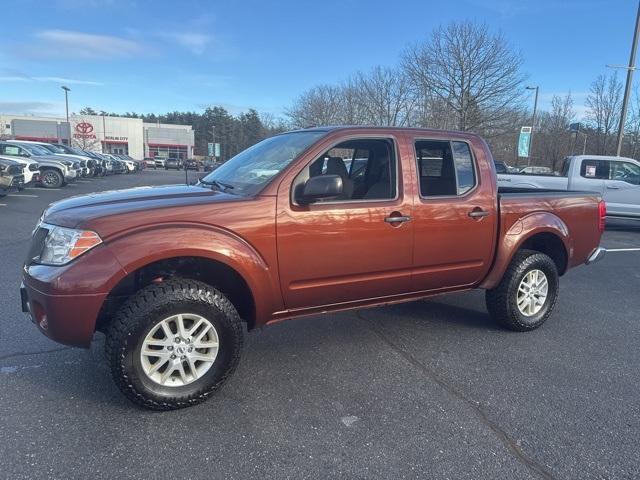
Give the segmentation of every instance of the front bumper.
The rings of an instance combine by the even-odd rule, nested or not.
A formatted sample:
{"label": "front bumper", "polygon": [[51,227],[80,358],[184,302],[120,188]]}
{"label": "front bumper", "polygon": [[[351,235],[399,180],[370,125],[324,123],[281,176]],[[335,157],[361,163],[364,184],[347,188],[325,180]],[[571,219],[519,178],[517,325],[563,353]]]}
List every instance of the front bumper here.
{"label": "front bumper", "polygon": [[120,277],[124,277],[125,273],[109,249],[103,245],[95,248],[65,266],[49,266],[32,263],[24,266],[22,282],[20,289],[22,310],[30,315],[33,322],[42,333],[53,340],[70,346],[88,347],[92,339],[100,312],[109,292]]}
{"label": "front bumper", "polygon": [[78,170],[68,169],[66,173],[65,174],[65,180],[67,183],[71,182],[75,182],[81,175],[82,171]]}
{"label": "front bumper", "polygon": [[57,342],[73,346],[88,348],[94,333],[95,319],[98,315],[104,296],[100,295],[73,295],[59,296],[46,294],[29,285],[22,283],[20,289],[22,311],[29,314],[31,320],[43,334]]}

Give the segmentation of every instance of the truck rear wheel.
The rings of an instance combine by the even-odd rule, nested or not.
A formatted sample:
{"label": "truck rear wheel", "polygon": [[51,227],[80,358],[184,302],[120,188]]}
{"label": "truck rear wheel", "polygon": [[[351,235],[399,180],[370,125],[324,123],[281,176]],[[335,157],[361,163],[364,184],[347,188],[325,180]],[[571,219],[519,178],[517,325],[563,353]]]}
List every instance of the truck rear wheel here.
{"label": "truck rear wheel", "polygon": [[107,331],[106,352],[113,379],[121,391],[133,402],[146,408],[157,410],[170,410],[192,406],[205,400],[226,381],[238,364],[243,342],[243,327],[240,317],[231,302],[221,293],[207,284],[198,281],[182,279],[174,279],[161,283],[148,286],[129,299],[117,313]]}
{"label": "truck rear wheel", "polygon": [[491,316],[506,328],[516,331],[529,331],[537,328],[543,324],[551,314],[556,303],[558,295],[559,278],[557,268],[553,260],[545,254],[529,250],[522,250],[517,252],[499,284],[496,288],[486,291],[486,305]]}

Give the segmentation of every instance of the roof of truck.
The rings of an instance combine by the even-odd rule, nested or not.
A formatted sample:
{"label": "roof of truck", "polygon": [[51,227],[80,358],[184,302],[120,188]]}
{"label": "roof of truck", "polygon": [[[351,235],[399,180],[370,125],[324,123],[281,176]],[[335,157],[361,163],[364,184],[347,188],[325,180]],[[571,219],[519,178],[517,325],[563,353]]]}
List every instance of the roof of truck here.
{"label": "roof of truck", "polygon": [[[407,132],[444,135],[449,134],[453,134],[461,136],[474,137],[481,138],[478,134],[466,131],[450,130],[427,128],[388,126],[374,126],[352,125],[330,125],[326,126],[309,126],[305,128],[291,131],[292,132],[303,132],[307,131],[330,132],[344,130],[359,131],[357,130],[368,131],[383,131],[387,132],[391,131],[402,132]],[[291,132],[283,132],[287,134]]]}

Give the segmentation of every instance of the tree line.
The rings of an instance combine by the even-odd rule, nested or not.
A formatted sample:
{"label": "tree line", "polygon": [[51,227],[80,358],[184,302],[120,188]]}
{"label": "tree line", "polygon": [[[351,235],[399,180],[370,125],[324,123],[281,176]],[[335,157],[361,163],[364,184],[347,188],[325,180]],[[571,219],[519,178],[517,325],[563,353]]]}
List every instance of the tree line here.
{"label": "tree line", "polygon": [[85,107],[79,111],[79,115],[100,115],[120,117],[139,118],[148,123],[159,123],[192,125],[195,139],[194,154],[205,156],[208,152],[207,143],[216,142],[221,144],[221,159],[226,160],[252,145],[272,135],[286,131],[289,127],[282,121],[269,114],[260,114],[254,109],[235,115],[230,114],[224,107],[217,106],[207,108],[201,113],[192,111],[188,112],[180,112],[176,111],[163,114],[141,114],[134,112],[117,113],[101,111],[97,111],[90,107]]}
{"label": "tree line", "polygon": [[[527,95],[527,76],[522,70],[523,57],[510,46],[501,33],[492,32],[486,25],[465,21],[436,27],[427,38],[403,49],[395,67],[376,66],[367,72],[358,72],[338,83],[318,85],[301,94],[286,112],[293,127],[320,124],[388,125],[461,130],[478,133],[487,139],[495,158],[511,165],[525,165],[528,159],[518,157],[517,147],[520,127],[532,124],[532,101]],[[584,152],[592,154],[615,154],[616,138],[622,103],[622,84],[615,73],[599,75],[593,82],[586,98],[584,118],[578,119],[571,94],[553,96],[546,111],[537,111],[530,162],[534,165],[549,166],[557,169],[565,156]],[[636,159],[640,154],[640,96],[636,90],[627,121],[622,154]]]}
{"label": "tree line", "polygon": [[[425,39],[407,47],[401,52],[396,66],[376,66],[366,72],[358,72],[338,82],[317,85],[298,96],[286,110],[284,119],[252,110],[233,116],[225,108],[218,106],[208,108],[201,112],[172,112],[158,115],[127,112],[120,116],[141,118],[146,122],[156,122],[192,125],[195,131],[195,154],[206,155],[208,141],[221,142],[223,161],[266,137],[286,130],[317,125],[357,125],[417,127],[458,130],[478,133],[487,139],[495,158],[511,165],[524,165],[528,160],[518,157],[517,147],[520,126],[532,124],[531,99],[526,95],[527,76],[523,71],[523,58],[499,32],[492,32],[486,25],[465,21],[438,26]],[[614,154],[622,100],[622,84],[615,73],[599,75],[593,82],[586,98],[584,118],[578,119],[571,94],[553,96],[547,109],[536,114],[530,164],[557,168],[565,156],[584,152],[592,154]],[[637,158],[640,154],[640,96],[636,90],[626,126],[623,155]],[[121,115],[84,108],[80,114]]]}

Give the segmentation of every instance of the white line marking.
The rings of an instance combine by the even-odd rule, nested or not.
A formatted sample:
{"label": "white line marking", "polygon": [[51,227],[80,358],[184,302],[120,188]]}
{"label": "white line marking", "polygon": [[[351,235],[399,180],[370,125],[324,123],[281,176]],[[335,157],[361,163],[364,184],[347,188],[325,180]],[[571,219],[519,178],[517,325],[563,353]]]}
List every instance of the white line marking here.
{"label": "white line marking", "polygon": [[0,206],[7,206],[7,204],[0,204]]}
{"label": "white line marking", "polygon": [[610,252],[625,252],[636,251],[640,251],[640,247],[638,248],[624,248],[610,249],[606,249],[607,253]]}
{"label": "white line marking", "polygon": [[346,417],[342,417],[341,420],[344,425],[348,427],[351,427],[354,423],[358,421],[360,419],[356,416],[344,416]]}
{"label": "white line marking", "polygon": [[23,197],[38,198],[38,196],[37,195],[25,194],[8,194],[9,197]]}

